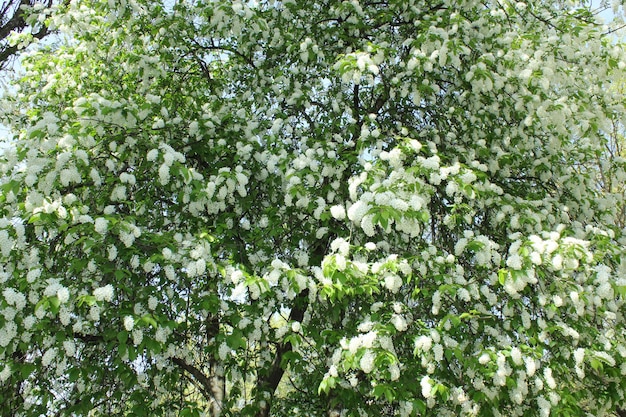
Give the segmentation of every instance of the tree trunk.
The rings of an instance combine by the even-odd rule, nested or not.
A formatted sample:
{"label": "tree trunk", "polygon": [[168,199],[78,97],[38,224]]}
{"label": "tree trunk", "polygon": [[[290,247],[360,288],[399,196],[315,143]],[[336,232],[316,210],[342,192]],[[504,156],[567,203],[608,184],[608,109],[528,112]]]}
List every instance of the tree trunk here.
{"label": "tree trunk", "polygon": [[[14,372],[0,387],[0,415],[10,417],[12,417],[16,415],[17,410],[21,409],[24,402],[22,395],[22,389],[23,381],[19,372],[12,371]],[[25,355],[20,352],[16,351],[13,355],[14,364],[19,364],[23,363]]]}
{"label": "tree trunk", "polygon": [[[284,374],[285,370],[281,365],[285,353],[292,351],[293,347],[290,342],[282,343],[277,346],[273,361],[268,373],[264,376],[260,376],[257,383],[259,395],[269,397],[259,399],[262,405],[256,417],[268,417],[270,413],[272,404],[276,390]],[[289,317],[289,321],[296,321],[301,322],[308,305],[308,300],[309,290],[306,289],[296,296]]]}

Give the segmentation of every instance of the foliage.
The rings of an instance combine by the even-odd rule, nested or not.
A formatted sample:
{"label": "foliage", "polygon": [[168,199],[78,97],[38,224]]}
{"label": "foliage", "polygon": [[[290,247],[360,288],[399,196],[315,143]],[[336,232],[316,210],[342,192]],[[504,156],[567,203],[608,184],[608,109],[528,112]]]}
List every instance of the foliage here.
{"label": "foliage", "polygon": [[[20,136],[1,159],[0,230],[0,407],[3,415],[294,415],[549,416],[605,415],[624,405],[626,358],[624,238],[614,191],[598,184],[597,163],[611,128],[625,116],[623,96],[610,85],[624,78],[625,50],[580,2],[438,1],[207,1],[73,1],[49,17],[68,41],[58,49],[24,55],[24,75],[3,98],[4,122]],[[612,157],[603,173],[623,182],[625,160]]]}

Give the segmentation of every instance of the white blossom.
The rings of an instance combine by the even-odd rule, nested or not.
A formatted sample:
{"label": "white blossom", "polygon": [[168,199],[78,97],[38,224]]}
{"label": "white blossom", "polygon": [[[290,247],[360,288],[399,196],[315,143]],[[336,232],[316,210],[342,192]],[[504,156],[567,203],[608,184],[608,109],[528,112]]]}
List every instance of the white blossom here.
{"label": "white blossom", "polygon": [[132,316],[125,316],[123,322],[124,327],[127,331],[131,331],[133,329],[134,325],[134,320]]}
{"label": "white blossom", "polygon": [[63,346],[65,351],[65,355],[69,357],[74,357],[74,356],[76,352],[76,348],[75,343],[71,340],[67,340],[63,342]]}
{"label": "white blossom", "polygon": [[42,361],[41,359],[42,366],[46,367],[51,366],[53,360],[56,358],[57,354],[57,349],[55,348],[51,348],[46,351],[42,357]]}
{"label": "white blossom", "polygon": [[391,274],[384,277],[384,284],[385,288],[386,288],[393,293],[397,293],[399,290],[402,284],[402,279],[398,276],[394,274]]}
{"label": "white blossom", "polygon": [[104,218],[100,217],[95,219],[94,226],[95,230],[100,234],[105,234],[108,229],[108,221]]}
{"label": "white blossom", "polygon": [[394,314],[391,319],[391,323],[393,324],[397,331],[402,332],[407,330],[408,326],[406,319],[400,315],[396,314]]}
{"label": "white blossom", "polygon": [[425,352],[429,351],[432,345],[432,339],[429,337],[425,335],[420,335],[415,341],[415,347],[416,351],[421,351]]}
{"label": "white blossom", "polygon": [[420,381],[421,391],[423,397],[429,399],[432,395],[432,388],[433,390],[432,380],[426,375],[422,377]]}
{"label": "white blossom", "polygon": [[105,301],[109,302],[112,300],[114,292],[113,290],[113,286],[110,284],[105,285],[107,286],[96,288],[93,292],[93,294],[97,301]]}
{"label": "white blossom", "polygon": [[546,384],[552,389],[556,389],[556,382],[553,377],[551,368],[544,368],[544,372],[543,373],[545,380]]}
{"label": "white blossom", "polygon": [[375,358],[374,354],[371,350],[367,349],[361,358],[359,364],[362,370],[367,374],[371,372],[374,368],[374,362]]}
{"label": "white blossom", "polygon": [[69,291],[67,288],[63,287],[62,287],[58,289],[56,295],[58,296],[57,297],[61,303],[65,303],[69,301]]}
{"label": "white blossom", "polygon": [[510,354],[511,354],[511,358],[514,364],[518,366],[523,364],[523,360],[521,352],[519,348],[515,347],[513,349],[512,347]]}
{"label": "white blossom", "polygon": [[6,364],[0,373],[0,382],[4,383],[6,381],[10,378],[11,374],[12,374],[10,365],[8,364]]}
{"label": "white blossom", "polygon": [[331,214],[333,217],[339,220],[343,220],[345,218],[346,214],[345,209],[343,206],[339,205],[335,205],[330,208]]}
{"label": "white blossom", "polygon": [[360,223],[363,217],[369,211],[369,206],[365,203],[359,200],[353,204],[348,208],[347,215],[350,220],[356,223]]}

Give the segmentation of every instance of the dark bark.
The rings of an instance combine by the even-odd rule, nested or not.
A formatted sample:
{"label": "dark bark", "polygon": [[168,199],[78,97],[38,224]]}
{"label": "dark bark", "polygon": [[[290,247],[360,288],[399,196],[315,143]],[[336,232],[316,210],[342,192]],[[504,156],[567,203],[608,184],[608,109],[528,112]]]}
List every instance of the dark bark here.
{"label": "dark bark", "polygon": [[[290,342],[278,344],[273,361],[268,373],[264,376],[260,376],[257,384],[259,393],[269,393],[270,397],[260,409],[257,415],[259,417],[268,417],[270,414],[272,402],[277,388],[285,372],[285,370],[282,364],[283,358],[286,353],[292,351],[293,347]],[[290,322],[295,321],[300,322],[303,320],[305,312],[308,306],[308,300],[309,290],[305,289],[294,300],[294,304],[291,309],[289,317]]]}
{"label": "dark bark", "polygon": [[[16,415],[16,411],[21,409],[24,402],[22,395],[23,380],[19,374],[14,374],[4,383],[0,385],[0,412],[8,417],[12,417]],[[21,351],[15,351],[12,356],[15,364],[24,364],[25,356]]]}
{"label": "dark bark", "polygon": [[[24,8],[34,5],[36,3],[42,3],[47,7],[52,6],[54,0],[48,0],[44,2],[38,2],[31,0],[9,0],[3,2],[0,11],[0,41],[4,41],[13,31],[21,32],[27,28],[26,15]],[[0,69],[5,68],[11,58],[15,56],[19,51],[17,45],[10,46],[6,43],[0,46]],[[50,32],[47,25],[43,24],[33,33],[33,37],[40,40],[47,36]],[[64,0],[63,4],[68,5],[70,0]]]}
{"label": "dark bark", "polygon": [[[185,372],[191,375],[191,379],[200,390],[210,405],[209,412],[209,416],[213,417],[217,417],[222,413],[226,387],[223,372],[219,372],[217,368],[219,364],[215,361],[210,361],[207,365],[211,370],[207,373],[206,369],[202,369],[190,364],[179,358],[172,358],[172,362]],[[216,337],[219,332],[220,321],[218,315],[208,315],[206,322],[206,340],[210,341]]]}
{"label": "dark bark", "polygon": [[198,382],[199,386],[206,398],[212,398],[212,391],[213,383],[210,377],[206,375],[199,369],[179,358],[172,358],[172,362],[178,366],[185,371],[192,375],[194,379]]}

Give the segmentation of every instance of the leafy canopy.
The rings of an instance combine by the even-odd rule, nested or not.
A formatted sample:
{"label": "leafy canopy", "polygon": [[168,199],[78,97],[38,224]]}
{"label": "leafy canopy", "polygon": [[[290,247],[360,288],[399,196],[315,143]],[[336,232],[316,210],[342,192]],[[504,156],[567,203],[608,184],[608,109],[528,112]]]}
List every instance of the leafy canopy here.
{"label": "leafy canopy", "polygon": [[48,29],[60,31],[63,45],[23,55],[23,75],[2,98],[3,121],[17,135],[0,160],[0,407],[3,415],[244,415],[557,416],[605,415],[626,404],[625,239],[617,221],[620,195],[600,186],[600,172],[619,182],[626,178],[623,157],[604,158],[607,135],[625,116],[623,96],[611,85],[624,79],[625,50],[579,1],[528,2],[456,0],[318,1],[223,1],[83,0],[59,6],[49,17]]}

